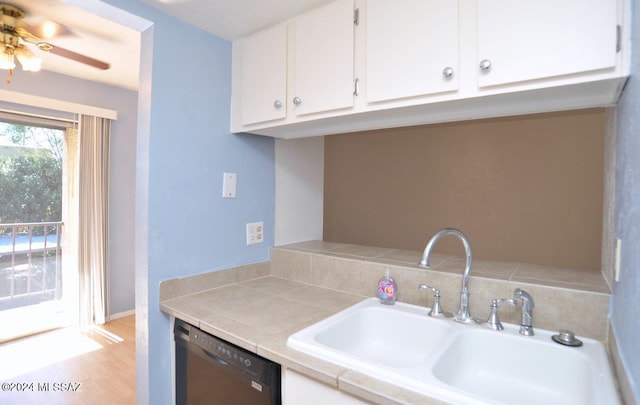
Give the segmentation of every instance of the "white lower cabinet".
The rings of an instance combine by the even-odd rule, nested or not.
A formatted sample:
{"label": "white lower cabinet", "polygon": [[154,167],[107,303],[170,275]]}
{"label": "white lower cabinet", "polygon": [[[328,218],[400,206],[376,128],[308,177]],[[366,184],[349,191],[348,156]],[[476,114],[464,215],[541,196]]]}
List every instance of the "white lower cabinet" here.
{"label": "white lower cabinet", "polygon": [[364,405],[369,403],[340,391],[336,388],[323,384],[289,369],[283,368],[282,374],[282,393],[283,405],[324,405],[328,404],[335,405]]}

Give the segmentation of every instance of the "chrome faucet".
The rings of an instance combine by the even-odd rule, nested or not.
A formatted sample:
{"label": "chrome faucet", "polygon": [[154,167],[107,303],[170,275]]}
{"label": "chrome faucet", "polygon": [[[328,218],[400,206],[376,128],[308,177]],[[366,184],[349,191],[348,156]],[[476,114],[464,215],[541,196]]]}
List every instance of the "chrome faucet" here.
{"label": "chrome faucet", "polygon": [[472,263],[472,253],[470,245],[465,235],[459,230],[451,228],[446,228],[439,231],[431,238],[426,246],[421,260],[418,265],[424,268],[430,268],[430,256],[433,249],[438,240],[447,235],[456,235],[463,243],[466,255],[466,263],[462,279],[462,286],[460,296],[460,307],[454,318],[456,321],[465,323],[473,321],[473,319],[469,313],[468,307],[469,303],[469,295],[468,284],[470,276]]}
{"label": "chrome faucet", "polygon": [[424,284],[419,284],[419,290],[430,290],[434,292],[434,302],[428,314],[429,316],[434,317],[447,317],[449,318],[453,316],[451,313],[443,311],[440,301],[440,292],[437,288]]}
{"label": "chrome faucet", "polygon": [[521,324],[520,328],[519,333],[526,336],[534,336],[534,331],[532,325],[532,311],[534,307],[534,301],[532,297],[525,291],[518,288],[514,291],[514,298],[522,301],[522,313]]}
{"label": "chrome faucet", "polygon": [[503,303],[507,303],[515,306],[519,302],[515,299],[509,299],[504,298],[500,299],[493,299],[490,308],[490,313],[486,322],[487,325],[491,328],[498,331],[504,330],[504,327],[501,322],[499,318],[498,311],[498,304]]}

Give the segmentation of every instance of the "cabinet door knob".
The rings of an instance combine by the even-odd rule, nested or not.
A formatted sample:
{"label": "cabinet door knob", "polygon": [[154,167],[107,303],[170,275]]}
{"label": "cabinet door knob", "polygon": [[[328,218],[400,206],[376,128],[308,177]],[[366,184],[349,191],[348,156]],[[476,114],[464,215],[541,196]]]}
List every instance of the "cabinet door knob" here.
{"label": "cabinet door knob", "polygon": [[479,65],[481,71],[489,71],[491,68],[491,61],[487,59],[485,59],[481,61]]}
{"label": "cabinet door knob", "polygon": [[451,67],[448,67],[444,68],[442,73],[444,78],[447,79],[449,79],[453,77],[454,73],[454,69]]}
{"label": "cabinet door knob", "polygon": [[303,102],[302,101],[299,97],[294,97],[293,100],[294,105],[298,106],[299,105]]}
{"label": "cabinet door knob", "polygon": [[274,102],[274,106],[277,110],[278,109],[282,107],[282,102],[279,100],[275,100]]}

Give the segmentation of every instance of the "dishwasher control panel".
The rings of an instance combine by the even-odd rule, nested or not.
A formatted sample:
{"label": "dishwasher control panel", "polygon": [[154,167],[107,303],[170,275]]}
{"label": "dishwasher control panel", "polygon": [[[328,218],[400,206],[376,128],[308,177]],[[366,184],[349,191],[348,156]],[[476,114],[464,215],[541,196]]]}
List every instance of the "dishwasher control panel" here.
{"label": "dishwasher control panel", "polygon": [[186,339],[204,350],[208,356],[223,364],[233,367],[252,377],[256,381],[263,382],[267,360],[249,351],[217,337],[209,334],[194,326],[182,321],[176,320],[175,331],[180,334]]}
{"label": "dishwasher control panel", "polygon": [[235,366],[249,368],[252,366],[251,353],[244,353],[238,350],[240,348],[233,346],[231,348],[229,342],[223,342],[212,336],[201,331],[197,331],[193,333],[191,341],[196,343],[204,349],[225,361]]}

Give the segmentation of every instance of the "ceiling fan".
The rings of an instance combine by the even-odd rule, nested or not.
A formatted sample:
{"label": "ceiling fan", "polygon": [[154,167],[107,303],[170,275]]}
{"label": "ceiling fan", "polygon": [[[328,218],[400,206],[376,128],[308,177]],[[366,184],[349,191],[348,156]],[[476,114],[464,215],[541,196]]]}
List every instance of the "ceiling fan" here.
{"label": "ceiling fan", "polygon": [[103,70],[109,69],[110,64],[54,45],[42,39],[43,37],[48,39],[60,35],[70,34],[70,30],[59,24],[52,22],[48,22],[40,26],[30,26],[24,21],[25,11],[18,7],[4,3],[0,3],[0,69],[9,70],[8,84],[16,66],[15,59],[19,61],[24,71],[37,71],[41,69],[42,61],[28,47],[32,45],[43,51],[47,52]]}

